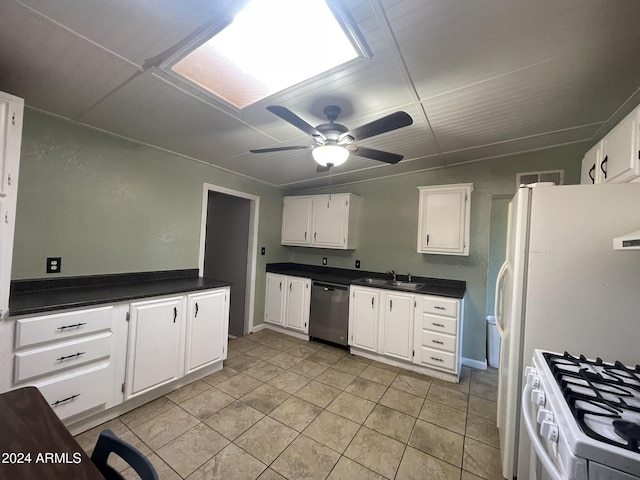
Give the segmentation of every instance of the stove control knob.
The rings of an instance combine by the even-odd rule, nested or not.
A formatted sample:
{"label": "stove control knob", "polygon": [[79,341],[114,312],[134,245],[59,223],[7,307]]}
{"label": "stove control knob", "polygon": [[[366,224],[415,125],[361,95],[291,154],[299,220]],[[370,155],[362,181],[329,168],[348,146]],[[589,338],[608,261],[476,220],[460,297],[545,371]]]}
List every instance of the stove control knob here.
{"label": "stove control knob", "polygon": [[527,384],[531,386],[531,387],[535,389],[539,387],[540,385],[540,377],[538,376],[534,373],[529,373],[527,376]]}
{"label": "stove control knob", "polygon": [[553,442],[557,442],[558,438],[558,427],[554,422],[550,421],[543,421],[540,428],[540,434],[545,438]]}
{"label": "stove control knob", "polygon": [[545,392],[539,389],[534,389],[531,393],[531,401],[536,405],[542,407],[544,407],[546,398],[545,397]]}
{"label": "stove control knob", "polygon": [[537,423],[540,424],[546,421],[551,422],[553,422],[554,418],[554,416],[552,412],[546,409],[539,409],[537,413]]}

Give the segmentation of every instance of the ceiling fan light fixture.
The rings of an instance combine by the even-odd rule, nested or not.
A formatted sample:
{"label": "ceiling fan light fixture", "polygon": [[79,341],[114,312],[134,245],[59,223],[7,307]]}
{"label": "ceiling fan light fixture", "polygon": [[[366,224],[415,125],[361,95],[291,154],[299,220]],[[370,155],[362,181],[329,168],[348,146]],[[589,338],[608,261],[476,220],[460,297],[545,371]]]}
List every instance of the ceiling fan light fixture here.
{"label": "ceiling fan light fixture", "polygon": [[315,161],[320,165],[324,167],[330,164],[333,166],[339,166],[345,163],[349,156],[349,152],[345,147],[338,145],[324,145],[313,148],[312,155]]}

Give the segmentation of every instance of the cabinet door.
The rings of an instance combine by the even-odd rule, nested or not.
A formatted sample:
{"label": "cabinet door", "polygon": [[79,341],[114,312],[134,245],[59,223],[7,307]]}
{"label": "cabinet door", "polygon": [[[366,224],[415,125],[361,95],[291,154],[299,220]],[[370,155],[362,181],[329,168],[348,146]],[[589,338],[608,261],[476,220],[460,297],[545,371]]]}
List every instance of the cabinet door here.
{"label": "cabinet door", "polygon": [[352,287],[351,292],[349,313],[350,317],[350,326],[349,345],[373,352],[377,353],[378,349],[379,327],[379,318],[381,293],[379,290],[363,288]]}
{"label": "cabinet door", "polygon": [[267,273],[266,280],[265,313],[265,322],[274,324],[284,326],[284,294],[286,286],[286,277],[282,275]]}
{"label": "cabinet door", "polygon": [[469,220],[470,207],[469,198],[472,188],[471,184],[462,184],[439,187],[420,187],[419,225],[418,232],[418,252],[423,253],[459,255],[469,255]]}
{"label": "cabinet door", "polygon": [[312,243],[314,246],[335,248],[346,248],[347,239],[346,234],[347,225],[346,216],[348,200],[344,195],[321,195],[313,198],[313,234]]}
{"label": "cabinet door", "polygon": [[601,162],[602,142],[598,142],[595,146],[590,149],[585,155],[582,161],[581,174],[581,184],[593,184],[600,183],[602,174],[600,168]]}
{"label": "cabinet door", "polygon": [[415,309],[414,307],[415,301],[414,295],[387,291],[384,295],[384,312],[382,316],[382,354],[405,360],[412,361],[413,343],[413,332]]}
{"label": "cabinet door", "polygon": [[294,330],[304,333],[308,333],[308,324],[310,309],[310,279],[294,277],[286,277],[286,292],[285,327]]}
{"label": "cabinet door", "polygon": [[132,303],[130,307],[129,346],[129,356],[127,364],[127,386],[126,397],[131,398],[151,389],[180,378],[183,371],[184,347],[184,296]]}
{"label": "cabinet door", "polygon": [[602,160],[600,164],[604,183],[617,182],[622,182],[631,180],[640,174],[640,161],[638,149],[638,116],[640,116],[640,108],[636,110],[623,119],[619,124],[604,137],[603,144]]}
{"label": "cabinet door", "polygon": [[311,238],[311,229],[312,199],[309,197],[284,197],[283,206],[283,214],[281,243],[293,245],[309,245]]}
{"label": "cabinet door", "polygon": [[185,360],[185,374],[223,359],[227,341],[224,332],[224,323],[228,322],[227,289],[221,289],[214,291],[189,295],[188,300],[186,327]]}

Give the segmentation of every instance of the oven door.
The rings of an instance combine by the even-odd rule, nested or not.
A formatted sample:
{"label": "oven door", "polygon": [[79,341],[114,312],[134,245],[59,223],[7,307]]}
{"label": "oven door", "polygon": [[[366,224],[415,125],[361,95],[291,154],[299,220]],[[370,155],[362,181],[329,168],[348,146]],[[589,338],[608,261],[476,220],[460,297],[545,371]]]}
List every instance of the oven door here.
{"label": "oven door", "polygon": [[[558,435],[557,426],[551,422],[546,425],[539,425],[537,419],[538,409],[532,398],[532,387],[528,384],[526,384],[523,391],[522,400],[522,415],[528,437],[530,441],[529,480],[570,480],[562,467],[560,460],[557,453],[557,439]],[[555,427],[555,433],[552,431]]]}

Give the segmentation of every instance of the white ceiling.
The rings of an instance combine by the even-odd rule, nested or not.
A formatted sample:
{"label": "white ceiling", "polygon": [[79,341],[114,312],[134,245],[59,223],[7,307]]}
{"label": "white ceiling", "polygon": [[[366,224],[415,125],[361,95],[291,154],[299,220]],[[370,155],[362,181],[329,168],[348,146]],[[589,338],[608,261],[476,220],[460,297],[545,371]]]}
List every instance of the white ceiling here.
{"label": "white ceiling", "polygon": [[[0,89],[25,98],[26,105],[97,128],[186,155],[283,188],[299,190],[344,183],[567,144],[581,141],[586,150],[640,101],[640,0],[342,0],[358,25],[374,57],[361,59],[335,72],[291,88],[238,112],[167,74],[158,66],[191,38],[226,21],[244,0],[1,0],[0,5]],[[412,126],[364,140],[361,145],[404,155],[405,160],[393,166],[354,156],[330,174],[316,172],[309,150],[251,155],[250,149],[311,143],[303,133],[264,109],[270,104],[284,105],[314,126],[325,121],[321,110],[333,103],[343,108],[338,122],[353,128],[402,109],[415,120]],[[311,45],[309,55],[331,55],[319,45]]]}

